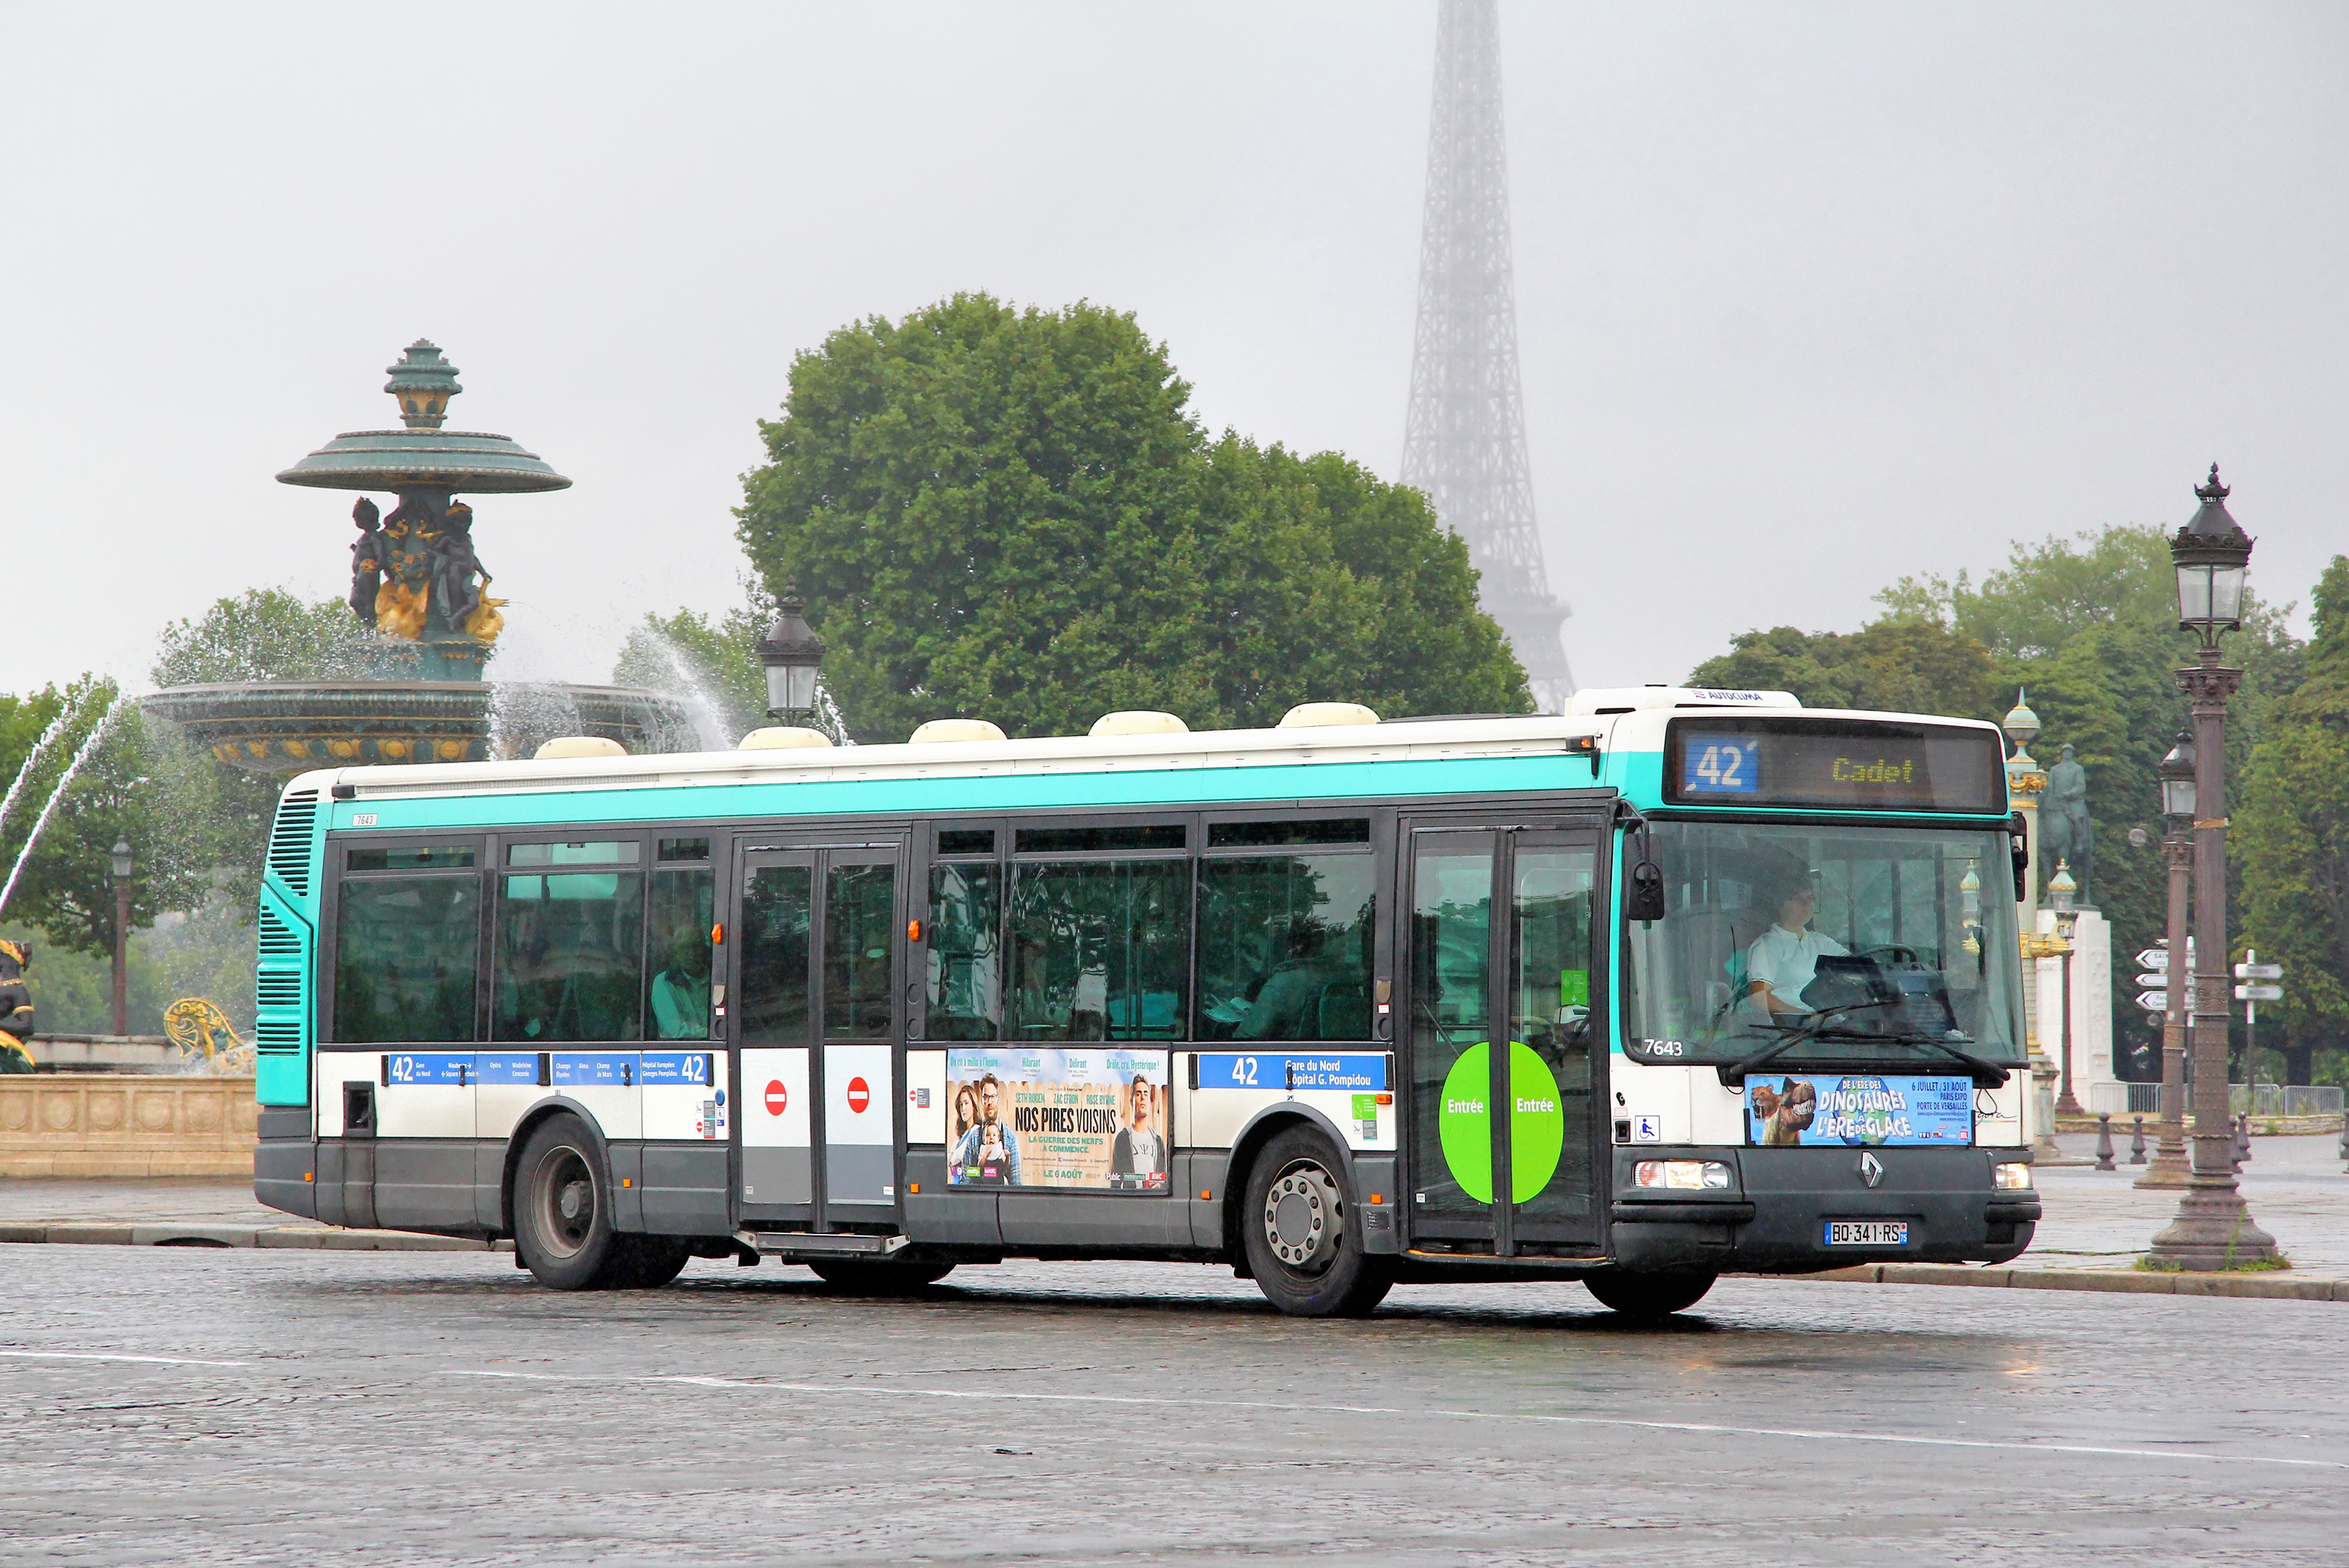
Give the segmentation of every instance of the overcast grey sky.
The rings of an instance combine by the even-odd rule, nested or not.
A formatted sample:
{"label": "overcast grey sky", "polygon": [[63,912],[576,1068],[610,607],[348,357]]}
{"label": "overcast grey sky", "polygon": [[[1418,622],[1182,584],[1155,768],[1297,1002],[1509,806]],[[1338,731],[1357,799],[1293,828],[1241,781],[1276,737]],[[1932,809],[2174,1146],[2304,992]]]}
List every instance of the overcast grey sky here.
{"label": "overcast grey sky", "polygon": [[[1206,421],[1306,449],[1339,448],[1392,476],[1403,433],[1433,29],[1432,5],[108,6],[0,4],[0,430],[7,618],[0,690],[21,691],[94,667],[141,680],[160,623],[257,583],[342,593],[349,502],[271,478],[337,431],[393,423],[382,368],[426,335],[463,369],[452,425],[510,433],[577,481],[562,494],[481,500],[479,547],[513,603],[497,674],[600,680],[639,610],[731,603],[742,566],[730,514],[793,356],[841,324],[974,288],[1050,306],[1082,296],[1129,310],[1173,351]],[[1996,565],[2012,541],[2125,521],[2183,522],[2206,464],[2223,463],[2265,593],[2302,600],[2325,557],[2348,547],[2349,8],[2335,5],[1504,5],[1503,17],[1521,335],[1536,493],[1577,674],[1587,685],[1673,680],[1749,627],[1856,628],[1893,577]]]}

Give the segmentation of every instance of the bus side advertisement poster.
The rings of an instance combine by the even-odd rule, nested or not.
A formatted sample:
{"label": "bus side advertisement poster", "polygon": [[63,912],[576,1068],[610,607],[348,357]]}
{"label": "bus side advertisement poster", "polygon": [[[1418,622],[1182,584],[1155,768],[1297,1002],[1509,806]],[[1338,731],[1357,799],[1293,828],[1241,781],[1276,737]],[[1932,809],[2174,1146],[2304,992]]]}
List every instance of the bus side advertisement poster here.
{"label": "bus side advertisement poster", "polygon": [[1170,1052],[1094,1046],[1061,1049],[1004,1045],[950,1049],[947,1065],[948,1182],[953,1186],[1165,1193],[1169,1189]]}
{"label": "bus side advertisement poster", "polygon": [[1970,1078],[1850,1074],[1798,1074],[1748,1079],[1744,1088],[1750,1144],[1760,1147],[1967,1147],[1973,1142],[1974,1085]]}

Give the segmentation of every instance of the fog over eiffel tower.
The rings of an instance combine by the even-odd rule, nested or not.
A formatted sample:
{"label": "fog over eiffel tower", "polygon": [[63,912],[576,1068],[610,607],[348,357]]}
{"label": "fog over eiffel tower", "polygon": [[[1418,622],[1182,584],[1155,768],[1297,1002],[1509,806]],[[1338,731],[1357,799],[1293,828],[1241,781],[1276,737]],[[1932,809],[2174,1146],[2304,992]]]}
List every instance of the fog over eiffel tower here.
{"label": "fog over eiffel tower", "polygon": [[1506,631],[1542,709],[1557,711],[1574,688],[1558,629],[1570,610],[1551,592],[1536,519],[1526,441],[1515,306],[1496,0],[1440,0],[1413,370],[1402,470],[1402,480],[1428,493],[1443,523],[1464,537],[1480,577],[1481,603]]}

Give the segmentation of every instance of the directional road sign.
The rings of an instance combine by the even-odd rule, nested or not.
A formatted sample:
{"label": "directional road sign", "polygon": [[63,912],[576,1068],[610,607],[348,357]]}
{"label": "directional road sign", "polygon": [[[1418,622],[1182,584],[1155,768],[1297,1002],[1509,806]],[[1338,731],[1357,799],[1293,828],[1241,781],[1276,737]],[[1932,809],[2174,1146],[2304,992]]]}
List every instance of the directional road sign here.
{"label": "directional road sign", "polygon": [[2150,948],[2139,951],[2136,956],[2136,962],[2141,967],[2150,970],[2163,970],[2167,968],[2169,954],[2166,948]]}
{"label": "directional road sign", "polygon": [[2148,991],[2141,991],[2135,997],[2136,1006],[2156,1013],[2165,1013],[2167,1010],[2167,1001],[2166,992]]}
{"label": "directional road sign", "polygon": [[2135,982],[2140,986],[2156,987],[2166,987],[2168,978],[2167,972],[2162,971],[2151,971],[2145,972],[2140,972],[2135,976]]}
{"label": "directional road sign", "polygon": [[2281,965],[2247,962],[2234,965],[2234,972],[2237,979],[2248,981],[2274,981],[2282,978],[2283,969]]}
{"label": "directional road sign", "polygon": [[2236,999],[2249,1002],[2268,1001],[2280,1001],[2283,993],[2282,986],[2271,984],[2239,984],[2232,989]]}

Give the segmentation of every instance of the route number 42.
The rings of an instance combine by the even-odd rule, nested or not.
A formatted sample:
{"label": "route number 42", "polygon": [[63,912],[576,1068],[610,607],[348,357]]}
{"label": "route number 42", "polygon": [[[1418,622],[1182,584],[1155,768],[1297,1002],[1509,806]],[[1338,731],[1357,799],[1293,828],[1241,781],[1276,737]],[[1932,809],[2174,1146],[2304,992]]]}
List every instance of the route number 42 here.
{"label": "route number 42", "polygon": [[1683,788],[1712,793],[1754,793],[1758,787],[1757,744],[1708,742],[1693,749],[1687,764]]}

